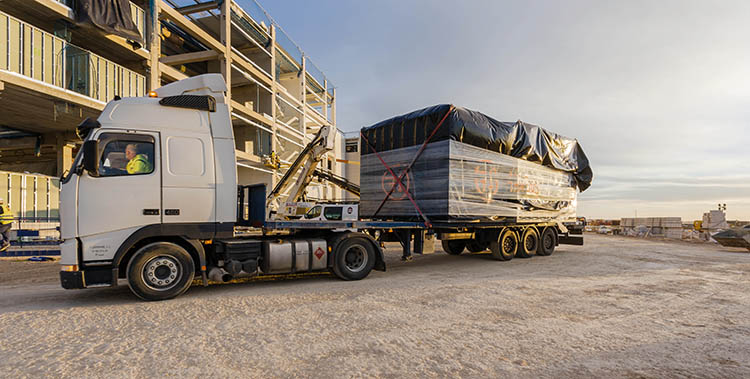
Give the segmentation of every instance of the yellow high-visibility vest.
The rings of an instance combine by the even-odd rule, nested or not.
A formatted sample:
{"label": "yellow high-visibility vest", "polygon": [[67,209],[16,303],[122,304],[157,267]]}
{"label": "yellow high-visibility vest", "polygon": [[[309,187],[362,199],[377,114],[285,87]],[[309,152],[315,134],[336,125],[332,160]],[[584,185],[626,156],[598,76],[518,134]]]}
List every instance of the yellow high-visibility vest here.
{"label": "yellow high-visibility vest", "polygon": [[10,208],[6,205],[0,205],[0,225],[5,225],[9,224],[13,222],[13,215],[10,211]]}
{"label": "yellow high-visibility vest", "polygon": [[132,159],[127,163],[126,168],[128,174],[134,174],[149,173],[153,171],[153,167],[146,156],[142,154],[138,154]]}

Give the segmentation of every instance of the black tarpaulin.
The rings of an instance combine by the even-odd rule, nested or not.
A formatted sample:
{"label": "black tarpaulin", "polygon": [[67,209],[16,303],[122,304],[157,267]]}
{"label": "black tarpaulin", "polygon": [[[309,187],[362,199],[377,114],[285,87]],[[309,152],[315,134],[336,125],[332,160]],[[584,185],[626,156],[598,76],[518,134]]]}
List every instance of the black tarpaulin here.
{"label": "black tarpaulin", "polygon": [[443,104],[422,109],[386,120],[361,130],[363,135],[375,149],[370,148],[365,140],[361,141],[361,154],[364,155],[421,144],[431,135],[442,119],[446,117],[443,123],[429,141],[433,142],[450,139],[546,166],[573,174],[579,191],[583,191],[589,187],[593,178],[593,174],[589,162],[578,141],[546,130],[538,126],[521,121],[511,122],[498,121],[479,112],[447,104]]}
{"label": "black tarpaulin", "polygon": [[85,24],[93,26],[109,34],[114,34],[135,42],[143,46],[144,41],[132,19],[129,0],[76,0],[76,22],[80,24]]}

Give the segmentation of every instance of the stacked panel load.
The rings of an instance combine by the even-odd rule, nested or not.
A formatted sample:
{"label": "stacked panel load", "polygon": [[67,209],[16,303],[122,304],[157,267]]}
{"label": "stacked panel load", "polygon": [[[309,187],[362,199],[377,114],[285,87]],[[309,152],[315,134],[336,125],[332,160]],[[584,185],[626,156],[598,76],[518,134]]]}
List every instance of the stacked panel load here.
{"label": "stacked panel load", "polygon": [[706,231],[714,232],[730,228],[726,220],[726,216],[724,212],[720,210],[711,210],[711,211],[704,213],[702,219],[702,229]]}
{"label": "stacked panel load", "polygon": [[[537,126],[521,122],[503,123],[476,112],[448,105],[439,105],[387,120],[362,130],[360,177],[360,217],[375,219],[419,219],[421,213],[433,220],[558,220],[565,221],[575,218],[577,188],[583,190],[590,185],[592,174],[585,155],[576,141],[547,131]],[[391,192],[395,181],[393,174],[399,176],[412,164],[401,182],[406,190],[398,186]]]}

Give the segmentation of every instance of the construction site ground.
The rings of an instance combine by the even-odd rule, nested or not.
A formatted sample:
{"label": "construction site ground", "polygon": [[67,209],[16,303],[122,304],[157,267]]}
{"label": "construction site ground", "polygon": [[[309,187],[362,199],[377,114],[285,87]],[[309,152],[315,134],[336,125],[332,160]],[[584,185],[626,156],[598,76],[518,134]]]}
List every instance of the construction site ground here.
{"label": "construction site ground", "polygon": [[485,255],[451,256],[441,252],[415,257],[414,262],[401,262],[397,246],[387,246],[388,272],[374,272],[363,281],[347,282],[326,276],[193,287],[174,301],[141,302],[124,287],[65,291],[58,286],[58,262],[33,263],[7,259],[0,260],[0,370],[6,377],[32,376],[121,377],[141,376],[288,377],[410,376],[525,377],[619,376],[630,377],[750,377],[750,252],[713,245],[610,236],[586,235],[586,246],[560,246],[553,256],[498,262]]}

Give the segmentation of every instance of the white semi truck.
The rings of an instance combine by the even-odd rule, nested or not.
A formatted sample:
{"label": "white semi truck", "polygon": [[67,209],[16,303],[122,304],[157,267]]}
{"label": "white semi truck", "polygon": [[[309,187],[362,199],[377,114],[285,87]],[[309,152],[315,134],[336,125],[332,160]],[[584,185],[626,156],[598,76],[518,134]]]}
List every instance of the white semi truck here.
{"label": "white semi truck", "polygon": [[528,224],[494,223],[449,224],[396,221],[362,221],[350,216],[357,207],[345,204],[314,207],[306,218],[290,219],[295,203],[301,199],[323,154],[332,149],[334,133],[325,126],[305,149],[273,190],[266,195],[265,185],[238,186],[232,125],[225,98],[226,84],[219,74],[207,74],[186,79],[166,85],[144,97],[117,99],[109,102],[97,120],[87,120],[77,128],[84,141],[70,171],[63,176],[61,199],[61,285],[67,289],[115,286],[124,279],[135,295],[144,300],[160,300],[172,298],[185,292],[197,277],[207,286],[210,280],[226,281],[236,276],[243,276],[330,271],[343,280],[362,280],[372,269],[385,271],[382,242],[400,241],[405,257],[430,250],[433,235],[442,240],[444,250],[451,254],[488,249],[497,260],[507,260],[519,255],[549,255],[559,243],[583,244],[578,230],[553,221]]}

